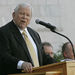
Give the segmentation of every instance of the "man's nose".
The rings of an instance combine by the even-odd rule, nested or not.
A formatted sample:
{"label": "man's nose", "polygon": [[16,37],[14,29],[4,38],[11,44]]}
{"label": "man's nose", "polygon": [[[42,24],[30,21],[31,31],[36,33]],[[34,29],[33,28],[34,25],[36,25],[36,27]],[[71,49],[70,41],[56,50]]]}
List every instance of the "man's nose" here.
{"label": "man's nose", "polygon": [[27,18],[27,15],[23,15],[23,19]]}

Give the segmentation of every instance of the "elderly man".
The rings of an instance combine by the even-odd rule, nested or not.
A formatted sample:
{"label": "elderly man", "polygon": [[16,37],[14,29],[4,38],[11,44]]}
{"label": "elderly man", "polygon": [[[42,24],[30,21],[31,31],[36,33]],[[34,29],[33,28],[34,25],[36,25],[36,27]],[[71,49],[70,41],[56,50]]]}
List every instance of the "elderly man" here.
{"label": "elderly man", "polygon": [[32,15],[31,7],[30,5],[26,3],[27,4],[19,4],[14,10],[13,15],[12,13],[13,19],[13,20],[4,26],[0,28],[0,69],[1,67],[0,72],[1,74],[0,75],[6,75],[10,73],[19,73],[23,70],[22,69],[26,72],[32,72],[32,68],[34,67],[38,67],[44,65],[54,63],[54,60],[51,58],[47,58],[45,54],[42,49],[42,46],[40,37],[38,33],[29,27],[27,26],[31,23],[30,22]]}

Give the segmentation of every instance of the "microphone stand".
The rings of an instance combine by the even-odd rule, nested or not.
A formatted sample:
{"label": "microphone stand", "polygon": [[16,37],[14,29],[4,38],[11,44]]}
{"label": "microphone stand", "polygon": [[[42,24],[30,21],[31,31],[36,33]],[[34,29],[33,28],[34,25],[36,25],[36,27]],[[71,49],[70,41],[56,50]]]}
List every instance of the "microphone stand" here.
{"label": "microphone stand", "polygon": [[69,41],[72,47],[73,55],[74,53],[74,59],[75,57],[74,48],[73,44],[70,39],[66,36],[60,33],[55,31],[55,29],[50,29],[51,31],[55,33],[64,37]]}

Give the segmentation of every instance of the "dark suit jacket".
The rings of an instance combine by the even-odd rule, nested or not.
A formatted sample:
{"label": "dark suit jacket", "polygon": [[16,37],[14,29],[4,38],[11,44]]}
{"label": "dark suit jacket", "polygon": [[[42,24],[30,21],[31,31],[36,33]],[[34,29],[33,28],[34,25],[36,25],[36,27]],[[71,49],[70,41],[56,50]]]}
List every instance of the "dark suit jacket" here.
{"label": "dark suit jacket", "polygon": [[[21,72],[21,71],[17,69],[17,64],[19,60],[28,61],[26,62],[31,62],[33,66],[34,66],[30,55],[28,51],[28,49],[24,40],[20,32],[17,27],[12,20],[11,22],[10,22],[4,26],[0,28],[0,61],[1,73],[3,71],[5,74],[8,73],[6,74],[11,73],[16,73]],[[28,27],[28,29],[27,27],[28,31],[33,39],[37,47],[37,49],[40,66],[48,64],[55,62],[54,61],[52,58],[47,57],[44,53],[42,49],[41,41],[39,36],[37,32],[36,32],[32,29]]]}

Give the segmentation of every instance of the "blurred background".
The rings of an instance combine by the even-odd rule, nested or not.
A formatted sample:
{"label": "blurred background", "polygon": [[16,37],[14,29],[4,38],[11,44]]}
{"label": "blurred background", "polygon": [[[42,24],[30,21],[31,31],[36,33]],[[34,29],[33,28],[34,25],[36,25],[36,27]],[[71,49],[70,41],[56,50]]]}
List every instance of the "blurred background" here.
{"label": "blurred background", "polygon": [[51,43],[53,47],[55,53],[59,50],[61,50],[61,47],[63,43],[67,41],[66,39],[52,32],[48,29],[43,26],[40,25],[35,23],[35,20],[38,19],[42,20],[42,21],[50,23],[58,28],[58,32],[59,32],[65,35],[70,38],[74,45],[75,43],[75,0],[0,0],[0,27],[4,25],[10,21],[12,20],[12,13],[17,4],[26,2],[31,4],[32,6],[32,18],[31,22],[29,26],[31,27],[39,33],[41,38],[42,42],[45,42],[46,41]]}

